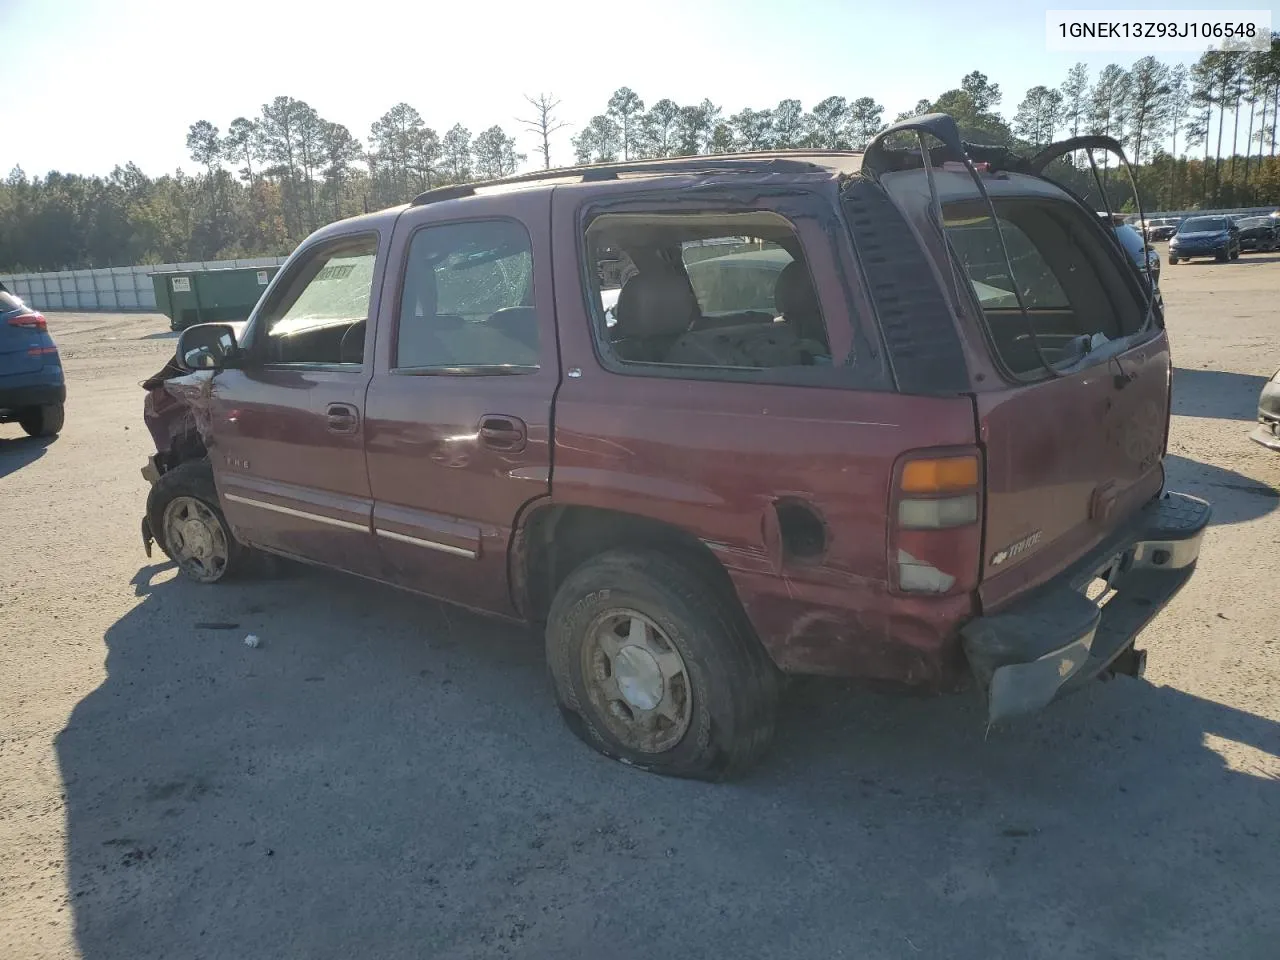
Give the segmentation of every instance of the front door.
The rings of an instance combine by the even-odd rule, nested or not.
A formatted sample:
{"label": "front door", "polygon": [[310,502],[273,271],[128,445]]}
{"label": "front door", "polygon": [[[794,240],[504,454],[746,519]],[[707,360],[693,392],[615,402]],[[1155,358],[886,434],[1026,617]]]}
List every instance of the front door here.
{"label": "front door", "polygon": [[371,537],[372,504],[364,453],[364,398],[373,365],[366,358],[371,300],[381,273],[378,235],[364,234],[323,240],[295,256],[249,324],[245,337],[245,357],[240,368],[223,371],[214,378],[208,404],[210,456],[223,509],[237,536],[246,543],[351,572],[376,576],[379,559]]}
{"label": "front door", "polygon": [[477,197],[467,201],[467,220],[445,222],[431,205],[408,209],[397,223],[389,263],[404,266],[401,284],[387,283],[374,377],[366,401],[366,448],[373,502],[373,524],[389,578],[403,586],[489,612],[512,613],[506,556],[516,516],[532,501],[549,494],[551,408],[559,377],[549,256],[549,190],[525,196]]}

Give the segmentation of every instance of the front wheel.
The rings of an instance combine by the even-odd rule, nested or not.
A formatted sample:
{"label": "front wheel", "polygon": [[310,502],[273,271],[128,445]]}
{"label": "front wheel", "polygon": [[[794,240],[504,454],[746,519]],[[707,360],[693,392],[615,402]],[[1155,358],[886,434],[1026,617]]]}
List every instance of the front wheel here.
{"label": "front wheel", "polygon": [[64,406],[60,403],[30,408],[22,413],[18,420],[20,426],[30,437],[51,437],[57,435],[63,427],[65,419]]}
{"label": "front wheel", "polygon": [[161,476],[152,488],[147,505],[148,524],[159,546],[177,565],[186,577],[200,583],[216,583],[241,573],[247,565],[249,553],[234,537],[219,505],[211,469],[207,461],[190,461],[178,465]]}
{"label": "front wheel", "polygon": [[1170,256],[1168,259],[1168,263],[1171,265],[1176,265],[1180,260],[1176,257]]}
{"label": "front wheel", "polygon": [[546,635],[547,658],[558,706],[573,732],[602,754],[656,773],[712,780],[724,779],[747,770],[763,756],[773,736],[779,686],[777,670],[750,630],[738,605],[694,566],[653,551],[614,550],[594,557],[570,574],[558,590],[549,611]]}

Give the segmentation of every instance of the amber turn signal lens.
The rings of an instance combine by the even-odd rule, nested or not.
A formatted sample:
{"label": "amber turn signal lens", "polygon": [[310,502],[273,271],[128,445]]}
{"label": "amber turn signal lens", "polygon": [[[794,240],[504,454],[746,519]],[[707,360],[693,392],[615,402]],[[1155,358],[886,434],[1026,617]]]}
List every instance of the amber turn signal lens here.
{"label": "amber turn signal lens", "polygon": [[979,465],[977,456],[970,455],[958,457],[912,460],[904,465],[901,483],[902,491],[909,493],[939,493],[970,489],[977,486],[979,481]]}

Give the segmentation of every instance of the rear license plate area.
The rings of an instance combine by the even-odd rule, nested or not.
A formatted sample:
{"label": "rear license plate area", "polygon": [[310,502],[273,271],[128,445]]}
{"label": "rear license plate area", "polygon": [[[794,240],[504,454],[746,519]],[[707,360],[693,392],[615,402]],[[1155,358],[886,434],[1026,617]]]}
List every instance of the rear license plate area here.
{"label": "rear license plate area", "polygon": [[1085,596],[1101,608],[1116,594],[1116,584],[1132,563],[1133,553],[1130,549],[1114,556],[1095,572],[1093,578],[1085,585]]}

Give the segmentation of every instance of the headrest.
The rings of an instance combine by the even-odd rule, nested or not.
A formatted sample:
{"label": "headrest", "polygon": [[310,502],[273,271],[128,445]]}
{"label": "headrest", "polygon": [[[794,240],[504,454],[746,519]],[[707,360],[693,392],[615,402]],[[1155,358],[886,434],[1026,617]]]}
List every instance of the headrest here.
{"label": "headrest", "polygon": [[807,269],[803,262],[797,260],[787,264],[779,274],[775,284],[774,299],[775,308],[780,315],[789,320],[803,320],[818,316],[820,312],[816,295]]}
{"label": "headrest", "polygon": [[697,301],[687,279],[672,268],[658,268],[636,274],[627,281],[620,292],[616,309],[615,335],[620,339],[643,338],[683,334],[700,315]]}

